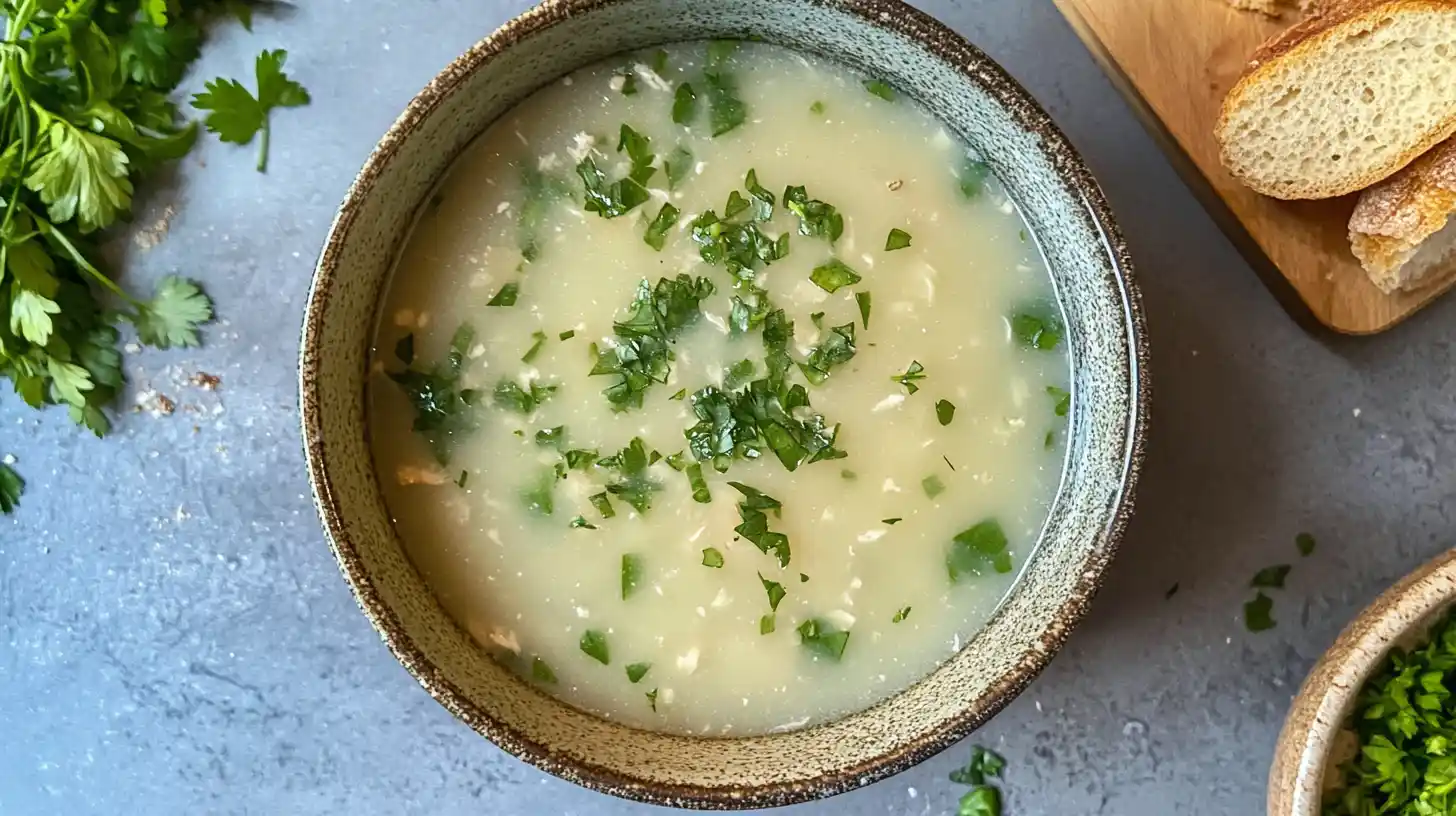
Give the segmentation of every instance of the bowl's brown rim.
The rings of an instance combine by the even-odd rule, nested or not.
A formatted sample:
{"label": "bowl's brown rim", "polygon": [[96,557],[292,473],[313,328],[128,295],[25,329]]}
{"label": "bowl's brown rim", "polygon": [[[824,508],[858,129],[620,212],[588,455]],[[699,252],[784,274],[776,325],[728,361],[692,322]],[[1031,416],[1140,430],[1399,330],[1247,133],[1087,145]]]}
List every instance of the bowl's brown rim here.
{"label": "bowl's brown rim", "polygon": [[1363,686],[1384,663],[1391,649],[1433,614],[1456,603],[1456,548],[1421,565],[1370,603],[1344,629],[1311,670],[1296,695],[1277,742],[1269,778],[1266,806],[1268,816],[1316,816],[1320,811],[1325,775],[1339,733],[1345,726]]}
{"label": "bowl's brown rim", "polygon": [[313,387],[323,357],[317,339],[341,253],[365,199],[406,138],[461,82],[515,42],[568,17],[629,0],[553,0],[512,19],[446,67],[410,103],[369,156],[342,202],[320,256],[306,309],[300,363],[301,426],[310,479],[329,544],[359,604],[397,659],[444,708],[507,752],[543,770],[587,788],[651,804],[706,809],[734,809],[781,806],[834,795],[869,784],[918,764],[968,735],[1000,711],[1042,671],[1086,613],[1117,550],[1134,506],[1137,477],[1143,461],[1150,395],[1146,322],[1127,247],[1103,192],[1078,154],[1040,105],[995,62],[938,20],[897,0],[802,0],[843,10],[869,25],[906,37],[986,91],[1020,127],[1041,137],[1041,147],[1065,182],[1082,198],[1091,230],[1100,237],[1114,269],[1129,346],[1128,373],[1133,409],[1128,417],[1121,485],[1100,545],[1089,553],[1074,589],[1018,663],[963,714],[891,752],[810,780],[739,788],[644,782],[594,764],[561,757],[483,711],[442,675],[413,642],[392,609],[386,605],[348,537],[324,455],[321,406]]}

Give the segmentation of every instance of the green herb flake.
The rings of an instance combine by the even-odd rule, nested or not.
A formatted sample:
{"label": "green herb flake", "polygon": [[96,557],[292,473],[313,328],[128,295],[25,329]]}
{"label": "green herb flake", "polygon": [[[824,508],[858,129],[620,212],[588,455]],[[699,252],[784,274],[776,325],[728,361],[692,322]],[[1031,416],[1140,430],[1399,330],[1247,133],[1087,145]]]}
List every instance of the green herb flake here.
{"label": "green herb flake", "polygon": [[1044,449],[1050,450],[1055,446],[1055,431],[1050,430],[1046,432],[1044,439]]}
{"label": "green herb flake", "polygon": [[959,170],[957,178],[959,188],[964,198],[969,199],[974,199],[978,197],[984,192],[987,180],[990,176],[990,169],[988,165],[978,160],[967,158]]}
{"label": "green herb flake", "polygon": [[702,565],[708,567],[721,569],[724,565],[724,558],[721,552],[717,548],[709,547],[702,550]]}
{"label": "green herb flake", "polygon": [[553,685],[557,683],[557,678],[554,672],[546,661],[538,656],[533,658],[531,670],[532,679],[540,683]]}
{"label": "green herb flake", "polygon": [[816,659],[821,657],[837,663],[842,657],[850,635],[849,631],[839,631],[828,622],[820,619],[810,619],[803,622],[797,629],[801,644]]}
{"label": "green herb flake", "polygon": [[854,357],[857,351],[855,344],[855,328],[853,322],[840,326],[831,328],[824,336],[824,340],[813,348],[799,367],[807,380],[814,385],[819,385],[827,380],[833,368],[848,362]]}
{"label": "green herb flake", "polygon": [[785,589],[782,584],[764,578],[760,572],[758,575],[763,586],[767,594],[770,606],[772,612],[776,612],[779,604],[787,594]]}
{"label": "green herb flake", "polygon": [[924,367],[917,361],[913,361],[903,374],[891,376],[891,380],[906,387],[907,394],[912,395],[918,392],[919,387],[916,383],[927,378]]}
{"label": "green herb flake", "polygon": [[724,135],[741,126],[747,120],[746,106],[738,94],[736,83],[732,75],[720,70],[715,69],[704,72],[711,134],[714,138]]}
{"label": "green herb flake", "polygon": [[554,511],[554,500],[553,491],[556,480],[556,476],[553,470],[546,470],[533,482],[522,489],[520,493],[521,500],[526,510],[533,515],[548,516],[552,515]]}
{"label": "green herb flake", "polygon": [[635,684],[641,681],[650,670],[653,665],[649,662],[633,663],[626,667],[626,675],[630,683]]}
{"label": "green herb flake", "polygon": [[910,615],[912,608],[911,606],[905,606],[898,610],[896,614],[892,617],[892,622],[897,624],[904,621]]}
{"label": "green herb flake", "polygon": [[894,517],[890,518],[881,519],[881,523],[883,523],[889,526],[893,526],[903,520],[901,517]]}
{"label": "green herb flake", "polygon": [[832,294],[845,286],[851,286],[860,282],[863,278],[850,267],[837,259],[832,259],[827,262],[814,268],[809,278],[813,283],[824,291]]}
{"label": "green herb flake", "polygon": [[871,292],[863,291],[854,292],[856,301],[862,321],[862,327],[867,330],[871,312],[872,302]]}
{"label": "green herb flake", "polygon": [[986,785],[988,780],[1000,776],[1005,766],[1005,760],[997,754],[980,746],[972,747],[971,758],[965,766],[950,773],[949,778],[953,783],[975,786]]}
{"label": "green herb flake", "polygon": [[1062,338],[1063,328],[1059,320],[1047,314],[1019,313],[1010,318],[1012,334],[1023,347],[1044,351],[1056,348]]}
{"label": "green herb flake", "polygon": [[604,518],[613,518],[616,514],[614,509],[609,500],[607,493],[602,492],[590,496],[589,501],[597,511]]}
{"label": "green herb flake", "polygon": [[521,185],[522,197],[517,218],[517,242],[525,261],[534,262],[539,257],[541,240],[540,235],[552,210],[558,203],[571,200],[572,188],[568,181],[541,171],[532,162],[521,166]]}
{"label": "green herb flake", "polygon": [[607,486],[607,492],[625,501],[640,514],[644,514],[650,509],[652,494],[662,489],[662,485],[648,475],[647,471],[651,463],[641,438],[634,438],[628,446],[612,456],[601,460],[597,464],[617,471],[620,478]]}
{"label": "green herb flake", "polygon": [[502,286],[500,290],[485,304],[490,307],[511,307],[516,304],[519,292],[519,284],[515,282],[508,282]]}
{"label": "green herb flake", "polygon": [[959,583],[963,578],[982,575],[987,566],[1002,575],[1011,572],[1013,565],[1006,536],[998,521],[989,518],[954,536],[946,558],[947,570],[952,583]]}
{"label": "green herb flake", "polygon": [[684,388],[675,393],[669,397],[669,400],[674,401],[683,401],[687,395],[687,390]]}
{"label": "green herb flake", "polygon": [[843,469],[840,474],[842,479],[846,481],[854,481],[857,479],[857,475],[853,470]]}
{"label": "green herb flake", "polygon": [[624,554],[621,559],[621,596],[623,600],[629,599],[639,588],[642,582],[643,570],[643,560],[640,555],[632,554]]}
{"label": "green herb flake", "polygon": [[[241,145],[249,143],[261,132],[256,171],[266,172],[270,137],[270,112],[275,108],[309,105],[310,97],[305,88],[282,72],[288,53],[283,50],[264,51],[255,58],[255,73],[258,92],[256,97],[236,80],[219,78],[206,83],[204,92],[194,95],[191,103],[196,109],[208,111],[204,121],[208,131],[218,134],[222,141]],[[102,57],[88,53],[103,46],[68,33],[66,42],[72,42],[72,53],[87,52],[83,60]],[[92,63],[86,62],[87,78],[93,94],[100,94],[100,74]],[[187,49],[186,45],[175,43],[151,46],[170,51],[174,48]],[[91,22],[91,37],[102,36],[102,30]],[[38,189],[46,188],[27,179],[28,185]],[[146,138],[135,132],[128,141]],[[105,52],[110,55],[113,45],[106,43]],[[111,70],[116,71],[114,56],[108,56],[112,61]],[[81,20],[62,25],[81,25]],[[95,13],[75,11],[75,15]],[[118,110],[115,117],[125,119]],[[83,48],[82,42],[92,43]],[[107,84],[115,80],[108,77]],[[106,102],[102,96],[97,101]]]}
{"label": "green herb flake", "polygon": [[894,101],[895,97],[895,93],[892,87],[883,81],[878,79],[863,80],[863,86],[869,93],[886,101]]}
{"label": "green herb flake", "polygon": [[897,228],[892,228],[888,234],[885,246],[885,252],[894,251],[910,247],[912,239],[910,234]]}
{"label": "green herb flake", "polygon": [[826,109],[825,104],[821,101],[816,101],[812,103],[809,109],[814,115],[823,115]]}
{"label": "green herb flake", "polygon": [[1177,594],[1180,588],[1179,582],[1175,582],[1164,592],[1164,599],[1169,600]]}
{"label": "green herb flake", "polygon": [[598,529],[596,526],[586,520],[585,517],[578,515],[571,520],[568,526],[572,529],[581,529],[594,530]]}
{"label": "green herb flake", "polygon": [[772,634],[776,629],[776,615],[771,613],[761,616],[759,624],[759,630],[761,635],[765,635]]}
{"label": "green herb flake", "polygon": [[598,630],[587,630],[579,640],[579,647],[582,652],[604,665],[610,665],[610,654],[606,634]]}
{"label": "green herb flake", "polygon": [[689,172],[693,170],[695,164],[693,154],[686,148],[678,146],[668,155],[664,162],[664,171],[667,176],[669,190],[675,190],[686,178]]}
{"label": "green herb flake", "polygon": [[668,52],[662,49],[659,49],[654,52],[651,62],[648,64],[652,71],[660,76],[667,70],[669,56]]}
{"label": "green herb flake", "polygon": [[457,487],[464,489],[468,481],[469,472],[463,469],[456,481]]}
{"label": "green herb flake", "polygon": [[712,282],[702,277],[694,279],[684,273],[672,278],[663,278],[653,287],[645,279],[640,283],[626,319],[614,322],[615,347],[598,355],[590,375],[613,375],[617,380],[603,391],[616,412],[642,407],[644,394],[652,385],[667,383],[674,355],[671,346],[682,331],[696,322],[701,316],[701,302],[716,291]]}
{"label": "green herb flake", "polygon": [[656,713],[658,709],[657,710],[658,689],[654,689],[644,694],[653,712]]}
{"label": "green herb flake", "polygon": [[785,189],[782,199],[783,205],[799,219],[798,232],[803,235],[826,238],[832,245],[842,235],[844,227],[843,218],[835,207],[820,200],[809,198],[804,186],[790,186]]}
{"label": "green herb flake", "polygon": [[599,453],[595,450],[574,449],[566,451],[563,455],[567,467],[571,470],[590,470],[600,458]]}
{"label": "green herb flake", "polygon": [[1273,600],[1261,591],[1256,593],[1256,597],[1244,604],[1244,611],[1245,625],[1248,631],[1257,633],[1274,628],[1276,623],[1272,615]]}
{"label": "green herb flake", "polygon": [[809,577],[803,573],[799,573],[799,579],[801,583],[806,583],[809,581]]}
{"label": "green herb flake", "polygon": [[533,343],[521,358],[522,363],[532,363],[538,355],[548,338],[544,332],[538,330],[532,333]]}
{"label": "green herb flake", "polygon": [[1287,576],[1291,570],[1291,566],[1287,564],[1282,564],[1263,568],[1256,573],[1250,582],[1250,588],[1273,588],[1280,589],[1284,588]]}
{"label": "green herb flake", "polygon": [[952,423],[956,409],[956,406],[948,400],[941,399],[936,402],[934,407],[937,419],[941,426],[947,426]]}
{"label": "green herb flake", "polygon": [[493,390],[493,402],[499,408],[523,415],[529,415],[555,392],[557,386],[549,385],[544,386],[534,381],[524,390],[515,380],[501,379]]}
{"label": "green herb flake", "polygon": [[670,203],[664,203],[654,220],[650,223],[644,236],[644,242],[658,252],[662,250],[669,232],[676,224],[680,215],[679,209]]}
{"label": "green herb flake", "polygon": [[927,497],[931,499],[935,499],[945,491],[945,486],[940,478],[935,475],[930,475],[922,479],[922,487]]}
{"label": "green herb flake", "polygon": [[1057,417],[1066,417],[1071,407],[1071,396],[1070,392],[1055,386],[1046,386],[1046,392],[1055,400],[1054,407],[1054,412]]}
{"label": "green herb flake", "polygon": [[583,184],[585,199],[585,210],[605,218],[618,217],[647,202],[650,197],[645,185],[655,172],[654,162],[655,156],[651,153],[650,139],[624,123],[620,129],[617,152],[627,152],[632,165],[626,177],[609,182],[591,157],[584,158],[576,167],[576,171]]}
{"label": "green herb flake", "polygon": [[772,219],[776,203],[775,195],[760,184],[754,169],[750,169],[745,176],[744,187],[749,193],[752,200],[753,214],[753,220],[761,222],[766,222]]}
{"label": "green herb flake", "polygon": [[774,555],[781,567],[786,567],[790,561],[791,555],[790,543],[787,535],[769,530],[767,511],[772,512],[776,518],[780,515],[782,506],[778,500],[744,484],[730,481],[729,485],[742,494],[745,498],[737,505],[742,522],[734,530],[764,553]]}
{"label": "green herb flake", "polygon": [[1303,532],[1297,535],[1295,539],[1296,546],[1301,556],[1306,557],[1312,554],[1316,547],[1316,541],[1313,535]]}
{"label": "green herb flake", "polygon": [[686,467],[685,472],[687,476],[692,493],[692,498],[696,503],[711,503],[711,494],[704,478],[701,464],[694,463]]}

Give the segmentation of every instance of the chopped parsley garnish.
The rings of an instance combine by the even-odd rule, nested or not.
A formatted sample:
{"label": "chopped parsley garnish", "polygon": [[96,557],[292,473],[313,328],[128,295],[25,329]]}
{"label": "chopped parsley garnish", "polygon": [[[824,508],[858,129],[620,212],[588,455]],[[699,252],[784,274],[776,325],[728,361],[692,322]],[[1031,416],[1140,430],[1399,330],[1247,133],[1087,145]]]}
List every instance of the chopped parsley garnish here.
{"label": "chopped parsley garnish", "polygon": [[694,158],[692,152],[685,148],[678,145],[668,156],[664,162],[664,170],[668,180],[668,186],[670,190],[676,189],[694,167]]}
{"label": "chopped parsley garnish", "polygon": [[741,493],[746,498],[737,505],[742,522],[734,529],[738,534],[753,544],[764,553],[775,555],[781,568],[789,565],[791,554],[789,541],[786,535],[769,530],[767,511],[772,511],[777,519],[780,515],[782,506],[778,500],[746,485],[730,481],[729,485]]}
{"label": "chopped parsley garnish", "polygon": [[776,629],[776,615],[772,613],[761,616],[759,626],[760,635],[766,635],[774,633]]}
{"label": "chopped parsley garnish", "polygon": [[938,422],[942,426],[947,426],[952,423],[956,409],[955,405],[948,400],[940,399],[935,404],[935,411]]}
{"label": "chopped parsley garnish", "polygon": [[669,401],[680,401],[684,400],[687,394],[687,390],[684,388],[675,393],[669,397]]}
{"label": "chopped parsley garnish", "polygon": [[522,199],[517,219],[517,242],[523,257],[527,262],[533,262],[540,256],[540,232],[552,208],[557,202],[567,200],[571,197],[571,187],[567,181],[545,173],[526,163],[521,169],[521,181]]}
{"label": "chopped parsley garnish", "polygon": [[759,184],[755,169],[750,169],[746,175],[744,184],[749,193],[753,203],[753,220],[761,222],[769,221],[773,217],[776,200],[775,195]]}
{"label": "chopped parsley garnish", "polygon": [[468,481],[469,472],[465,470],[462,470],[459,476],[456,480],[457,487],[464,489]]}
{"label": "chopped parsley garnish", "polygon": [[988,784],[987,779],[999,777],[1006,763],[999,755],[976,745],[972,750],[971,759],[963,768],[952,771],[949,777],[952,782],[972,786],[972,790],[963,795],[959,801],[957,816],[1002,816],[1000,789]]}
{"label": "chopped parsley garnish", "polygon": [[738,389],[752,380],[756,372],[756,367],[752,360],[744,359],[732,365],[725,373],[723,381],[723,388],[730,391]]}
{"label": "chopped parsley garnish", "polygon": [[690,463],[690,461],[685,451],[680,451],[668,456],[665,460],[669,467],[678,472],[683,472]]}
{"label": "chopped parsley garnish", "polygon": [[803,622],[797,629],[801,644],[810,654],[837,662],[841,659],[847,644],[851,632],[837,630],[829,622],[818,619],[810,619]]}
{"label": "chopped parsley garnish", "polygon": [[883,81],[878,79],[871,79],[863,81],[863,86],[869,93],[886,101],[894,101],[895,95],[893,88]]}
{"label": "chopped parsley garnish", "polygon": [[516,282],[508,282],[488,301],[486,305],[492,307],[510,307],[515,305],[518,297],[519,289],[519,284]]}
{"label": "chopped parsley garnish", "polygon": [[799,368],[809,382],[814,385],[821,385],[829,376],[833,367],[849,362],[856,355],[854,323],[831,328],[821,343],[812,349],[805,361],[799,364]]}
{"label": "chopped parsley garnish", "polygon": [[661,251],[665,243],[668,232],[676,225],[680,215],[679,209],[670,203],[664,203],[657,215],[649,225],[644,237],[644,242],[657,251]]}
{"label": "chopped parsley garnish", "polygon": [[650,670],[653,664],[646,662],[632,664],[626,667],[626,674],[629,681],[634,684],[638,683]]}
{"label": "chopped parsley garnish", "polygon": [[1048,450],[1052,449],[1055,443],[1055,432],[1050,430],[1046,432],[1044,439],[1044,448]]}
{"label": "chopped parsley garnish", "polygon": [[1063,417],[1067,415],[1069,411],[1071,402],[1071,396],[1070,392],[1055,386],[1046,386],[1046,392],[1055,400],[1054,409],[1055,416]]}
{"label": "chopped parsley garnish", "polygon": [[720,70],[714,69],[704,73],[711,131],[713,138],[723,135],[742,125],[746,119],[746,106],[738,95],[736,83],[732,75]]}
{"label": "chopped parsley garnish", "polygon": [[911,606],[906,606],[899,609],[892,619],[892,623],[899,623],[905,620],[911,612],[912,608]]}
{"label": "chopped parsley garnish", "polygon": [[606,487],[608,492],[625,501],[641,514],[650,509],[652,493],[661,490],[661,484],[648,476],[649,459],[643,441],[635,437],[628,446],[612,456],[598,461],[599,466],[617,470],[622,478]]}
{"label": "chopped parsley garnish", "polygon": [[1256,593],[1256,597],[1244,604],[1244,617],[1247,630],[1255,633],[1265,631],[1275,627],[1276,622],[1272,617],[1272,611],[1273,601],[1261,591]]}
{"label": "chopped parsley garnish", "polygon": [[540,657],[538,656],[533,658],[531,670],[532,677],[535,681],[546,684],[557,684],[557,678],[554,672],[549,665]]}
{"label": "chopped parsley garnish", "polygon": [[621,596],[623,600],[629,599],[638,589],[642,581],[643,567],[643,561],[641,555],[631,554],[624,554],[621,559]]}
{"label": "chopped parsley garnish", "polygon": [[881,522],[889,526],[892,526],[899,522],[903,520],[901,517],[893,517],[891,518],[886,518],[881,520]]}
{"label": "chopped parsley garnish", "polygon": [[760,580],[767,594],[771,610],[776,613],[779,604],[787,594],[782,584],[764,578],[760,572],[759,575]]}
{"label": "chopped parsley garnish", "polygon": [[455,335],[445,362],[427,370],[417,367],[414,360],[413,339],[397,342],[395,352],[403,361],[406,356],[410,361],[406,369],[398,372],[389,372],[388,376],[404,391],[416,415],[411,428],[429,442],[436,459],[442,464],[448,464],[450,456],[450,443],[456,435],[468,433],[479,425],[475,409],[479,398],[478,391],[460,388],[460,379],[467,347],[473,341],[474,333],[468,324],[463,324]]}
{"label": "chopped parsley garnish", "polygon": [[991,519],[979,523],[954,536],[946,558],[946,564],[951,583],[959,583],[964,577],[981,575],[988,566],[998,573],[1009,573],[1013,566],[1006,536],[998,521]]}
{"label": "chopped parsley garnish", "polygon": [[810,105],[810,112],[816,115],[821,115],[825,112],[826,108],[823,102],[817,100]]}
{"label": "chopped parsley garnish", "polygon": [[871,312],[872,300],[871,293],[866,291],[857,291],[854,294],[861,318],[863,328],[868,329],[868,324]]}
{"label": "chopped parsley garnish", "polygon": [[844,453],[834,447],[838,426],[829,429],[821,415],[797,410],[810,407],[807,393],[801,385],[775,387],[774,382],[782,382],[783,373],[771,371],[769,378],[755,380],[739,391],[728,392],[709,386],[691,395],[693,410],[699,422],[685,431],[692,455],[700,462],[711,462],[716,471],[726,472],[734,458],[753,460],[759,458],[765,449],[771,450],[787,470],[794,471],[802,464],[845,457]]}
{"label": "chopped parsley garnish", "polygon": [[534,342],[521,358],[521,361],[528,364],[534,361],[547,340],[547,335],[540,330],[533,332],[532,337]]}
{"label": "chopped parsley garnish", "polygon": [[598,630],[588,630],[580,637],[579,646],[581,651],[604,665],[610,665],[609,649],[606,634]]}
{"label": "chopped parsley garnish", "polygon": [[912,395],[918,392],[919,388],[916,382],[926,379],[925,368],[917,361],[913,361],[903,374],[891,376],[891,380],[904,386],[908,394]]}
{"label": "chopped parsley garnish", "polygon": [[[539,446],[546,447],[560,448],[565,443],[566,435],[566,426],[557,426],[553,428],[542,429],[536,432],[534,436],[535,443]],[[568,468],[572,466],[570,459],[568,459]],[[577,451],[569,451],[568,456],[573,453]]]}
{"label": "chopped parsley garnish", "polygon": [[496,406],[519,414],[528,415],[549,398],[556,390],[556,386],[552,385],[543,386],[536,382],[531,382],[525,390],[515,380],[503,379],[497,383],[493,393],[493,401]]}
{"label": "chopped parsley garnish", "polygon": [[953,473],[956,469],[950,461],[947,456],[943,455],[942,454],[942,458],[950,469]]}
{"label": "chopped parsley garnish", "polygon": [[801,235],[823,237],[833,244],[842,235],[844,226],[842,216],[835,207],[817,199],[809,199],[804,186],[788,186],[783,195],[783,205],[799,218],[798,230]]}
{"label": "chopped parsley garnish", "polygon": [[616,345],[606,353],[600,354],[590,373],[594,375],[616,375],[619,380],[603,391],[615,410],[621,411],[642,406],[643,394],[653,383],[666,383],[674,354],[670,347],[680,332],[698,320],[701,302],[716,290],[707,278],[694,279],[683,273],[674,278],[661,278],[653,288],[645,280],[640,283],[626,320],[613,323]]}
{"label": "chopped parsley garnish", "polygon": [[652,61],[648,64],[653,72],[659,75],[663,74],[667,68],[669,56],[666,50],[659,49],[653,53]]}
{"label": "chopped parsley garnish", "polygon": [[1282,564],[1264,568],[1258,571],[1250,581],[1250,588],[1284,588],[1286,579],[1292,567],[1286,564]]}
{"label": "chopped parsley garnish", "polygon": [[696,115],[697,109],[697,96],[691,84],[685,82],[678,85],[674,93],[674,98],[672,108],[672,119],[674,123],[685,126],[691,125]]}
{"label": "chopped parsley garnish", "polygon": [[825,263],[814,268],[809,279],[825,292],[833,293],[842,287],[857,284],[863,279],[852,268],[837,259],[832,259]]}
{"label": "chopped parsley garnish", "polygon": [[1051,350],[1057,346],[1062,336],[1063,328],[1059,320],[1047,314],[1020,313],[1011,317],[1011,327],[1013,335],[1023,347],[1041,350]]}
{"label": "chopped parsley garnish", "polygon": [[636,77],[629,66],[618,70],[615,76],[623,78],[618,91],[623,95],[626,96],[636,95],[637,91]]}
{"label": "chopped parsley garnish", "polygon": [[809,577],[805,573],[800,573],[799,578],[801,583],[806,583],[809,581]]}
{"label": "chopped parsley garnish", "polygon": [[565,341],[570,339],[574,337],[576,333],[575,330],[567,330],[559,333],[558,337],[560,341]]}
{"label": "chopped parsley garnish", "polygon": [[631,169],[626,177],[608,183],[605,176],[590,157],[584,158],[577,166],[576,171],[583,183],[585,191],[585,211],[596,213],[605,218],[619,217],[644,203],[651,197],[644,186],[655,172],[649,139],[623,123],[616,152],[627,152],[631,162]]}
{"label": "chopped parsley garnish", "polygon": [[600,458],[598,451],[594,450],[574,449],[566,451],[563,455],[567,467],[572,470],[589,470]]}
{"label": "chopped parsley garnish", "polygon": [[789,248],[788,233],[781,234],[777,239],[772,239],[753,222],[739,223],[719,218],[715,211],[707,210],[695,218],[690,225],[692,239],[698,244],[700,257],[708,264],[722,265],[737,279],[739,287],[757,293],[756,287],[751,286],[751,275],[743,275],[743,270],[755,269],[781,259],[787,255]]}
{"label": "chopped parsley garnish", "polygon": [[724,558],[721,552],[717,548],[709,547],[702,550],[702,565],[711,568],[722,568],[724,564]]}
{"label": "chopped parsley garnish", "polygon": [[521,499],[527,511],[534,515],[548,516],[554,513],[554,502],[553,489],[557,480],[555,472],[551,470],[546,470],[532,483],[521,490]]}
{"label": "chopped parsley garnish", "polygon": [[575,516],[569,523],[569,528],[574,529],[582,529],[595,530],[599,528],[589,522],[582,516]]}
{"label": "chopped parsley garnish", "polygon": [[847,481],[854,481],[857,479],[857,475],[854,471],[847,469],[843,469],[841,472],[841,478]]}
{"label": "chopped parsley garnish", "polygon": [[986,181],[990,175],[990,169],[988,165],[978,160],[967,158],[960,168],[957,177],[960,191],[966,199],[974,199],[981,195],[986,186]]}
{"label": "chopped parsley garnish", "polygon": [[615,510],[610,502],[607,492],[601,492],[590,496],[589,501],[603,518],[611,518],[616,515]]}
{"label": "chopped parsley garnish", "polygon": [[945,491],[945,487],[941,479],[935,475],[931,475],[922,479],[922,487],[927,497],[931,499],[935,499]]}
{"label": "chopped parsley garnish", "polygon": [[658,689],[654,689],[651,691],[646,693],[645,696],[653,712],[656,713],[658,709],[657,708]]}
{"label": "chopped parsley garnish", "polygon": [[1296,546],[1301,556],[1306,557],[1312,554],[1316,547],[1316,541],[1313,535],[1306,533],[1299,533],[1295,539]]}
{"label": "chopped parsley garnish", "polygon": [[693,500],[699,503],[711,503],[711,494],[704,478],[701,464],[694,463],[687,466],[685,470],[690,486]]}
{"label": "chopped parsley garnish", "polygon": [[892,228],[888,234],[885,246],[885,251],[894,251],[910,247],[912,238],[910,234],[897,228]]}
{"label": "chopped parsley garnish", "polygon": [[748,209],[749,205],[747,200],[736,190],[730,192],[724,207],[724,219],[732,219],[740,213]]}

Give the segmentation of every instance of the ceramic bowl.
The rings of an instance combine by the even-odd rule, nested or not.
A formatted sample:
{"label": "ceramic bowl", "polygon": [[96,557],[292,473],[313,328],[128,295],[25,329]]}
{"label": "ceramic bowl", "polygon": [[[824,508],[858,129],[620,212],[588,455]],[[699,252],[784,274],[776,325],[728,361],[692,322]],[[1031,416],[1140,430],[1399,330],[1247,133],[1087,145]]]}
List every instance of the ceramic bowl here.
{"label": "ceramic bowl", "polygon": [[1430,628],[1456,604],[1456,549],[1423,565],[1378,598],[1350,623],[1327,652],[1319,660],[1299,690],[1280,735],[1270,776],[1267,803],[1267,816],[1319,816],[1322,793],[1338,784],[1339,765],[1353,755],[1358,746],[1353,733],[1346,727],[1363,686],[1382,667],[1392,647],[1413,648],[1423,643]]}
{"label": "ceramic bowl", "polygon": [[[301,358],[302,429],[316,501],[333,550],[362,607],[399,660],[441,704],[503,749],[560,777],[611,794],[666,805],[724,809],[781,805],[851,790],[906,768],[968,735],[1016,696],[1048,662],[1087,609],[1126,523],[1142,449],[1148,394],[1143,316],[1122,239],[1093,176],[1038,105],[992,61],[935,20],[894,0],[569,0],[546,3],[511,21],[450,65],[413,100],[367,161],[341,207],[319,260],[307,310]],[[495,664],[443,610],[397,540],[372,466],[364,408],[371,333],[394,259],[426,194],[471,140],[504,112],[547,83],[613,54],[671,42],[714,38],[754,38],[835,59],[889,83],[936,114],[952,132],[979,150],[1022,209],[1053,273],[1074,365],[1074,401],[1065,474],[1045,530],[1021,577],[984,630],[932,675],[887,702],[832,723],[791,733],[735,739],[672,736],[635,730],[597,718],[546,696]]]}

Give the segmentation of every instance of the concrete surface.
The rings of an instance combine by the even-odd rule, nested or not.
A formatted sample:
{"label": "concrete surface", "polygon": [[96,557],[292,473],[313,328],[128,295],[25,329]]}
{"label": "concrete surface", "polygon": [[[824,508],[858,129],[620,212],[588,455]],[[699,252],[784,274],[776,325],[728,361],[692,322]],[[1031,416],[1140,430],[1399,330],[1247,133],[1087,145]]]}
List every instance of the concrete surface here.
{"label": "concrete surface", "polygon": [[[295,349],[310,270],[336,204],[365,155],[410,96],[452,57],[525,5],[515,0],[309,0],[286,15],[260,18],[253,34],[222,26],[187,87],[214,75],[247,76],[260,48],[287,47],[290,71],[313,92],[312,107],[276,113],[270,173],[254,173],[252,151],[206,139],[174,178],[145,186],[136,221],[148,226],[175,206],[168,239],[146,253],[122,238],[111,247],[138,288],[174,271],[204,280],[221,314],[201,349],[127,357],[133,390],[157,389],[182,406],[172,417],[122,412],[111,438],[90,439],[54,410],[40,416],[0,393],[0,454],[13,453],[30,485],[18,514],[0,520],[0,814],[446,814],[623,816],[652,810],[572,787],[506,756],[450,717],[393,660],[353,603],[324,543],[308,494],[296,424]],[[1449,544],[1456,476],[1456,361],[1450,341],[1456,298],[1448,297],[1388,335],[1359,339],[1313,336],[1294,324],[1211,223],[1046,0],[937,0],[926,7],[1005,64],[1053,112],[1103,181],[1134,249],[1151,324],[1155,388],[1153,434],[1135,522],[1096,609],[1047,672],[975,739],[1006,755],[1008,816],[1107,814],[1126,816],[1258,815],[1272,748],[1292,692],[1340,627],[1385,586]],[[783,811],[788,816],[952,813],[959,790],[945,776],[967,756],[966,744],[868,790]],[[1261,566],[1294,561],[1288,589],[1276,595],[1276,630],[1251,636],[1240,623],[1248,579]],[[1318,552],[1300,560],[1292,540],[1302,530],[1318,536]],[[185,384],[197,370],[223,378],[216,393]]]}

